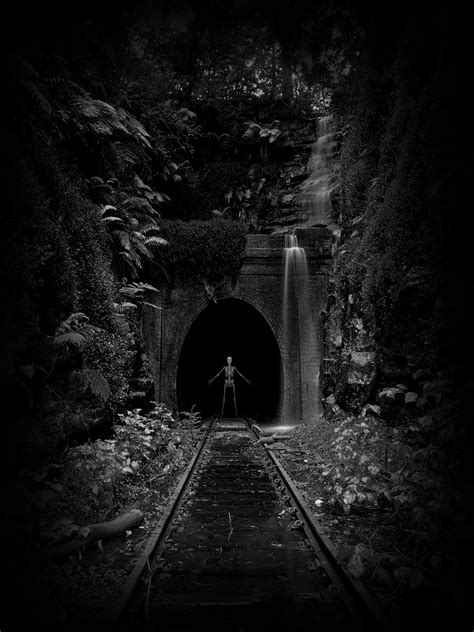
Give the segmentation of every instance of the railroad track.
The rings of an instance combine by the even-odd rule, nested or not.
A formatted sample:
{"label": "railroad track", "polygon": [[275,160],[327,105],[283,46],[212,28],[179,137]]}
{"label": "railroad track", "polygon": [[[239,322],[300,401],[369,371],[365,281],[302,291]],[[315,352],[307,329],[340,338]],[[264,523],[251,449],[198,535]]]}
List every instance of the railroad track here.
{"label": "railroad track", "polygon": [[375,605],[360,583],[350,578],[336,561],[336,552],[275,455],[258,441],[258,435],[245,419],[225,420],[211,423],[147,545],[128,579],[116,612],[117,627],[121,630],[157,630],[184,631],[202,627],[208,630],[240,631],[269,629],[278,630],[316,630],[367,631],[384,630],[385,626]]}

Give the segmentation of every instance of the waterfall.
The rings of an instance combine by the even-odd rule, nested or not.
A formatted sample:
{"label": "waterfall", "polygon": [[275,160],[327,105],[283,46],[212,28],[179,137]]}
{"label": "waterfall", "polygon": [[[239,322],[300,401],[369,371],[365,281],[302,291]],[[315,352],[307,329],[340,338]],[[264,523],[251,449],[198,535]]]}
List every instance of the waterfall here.
{"label": "waterfall", "polygon": [[320,117],[318,124],[317,139],[313,144],[310,158],[308,163],[310,174],[303,184],[297,198],[302,210],[301,214],[304,219],[300,227],[309,227],[317,225],[327,225],[332,223],[330,196],[338,184],[331,170],[331,163],[336,145],[332,123],[330,116]]}
{"label": "waterfall", "polygon": [[286,234],[285,238],[284,257],[284,276],[282,322],[283,343],[285,351],[292,360],[291,365],[299,365],[299,392],[295,393],[286,385],[282,396],[280,420],[285,423],[295,423],[301,420],[309,420],[316,417],[319,413],[319,401],[318,376],[311,375],[311,368],[317,349],[317,342],[314,316],[310,299],[308,269],[305,250],[298,245],[296,234]]}
{"label": "waterfall", "polygon": [[[286,234],[285,238],[284,257],[284,280],[282,314],[283,343],[287,366],[299,366],[299,392],[292,392],[290,385],[296,383],[287,374],[282,395],[280,420],[285,423],[316,420],[321,411],[319,380],[319,371],[314,371],[319,362],[321,349],[319,331],[319,314],[316,310],[314,288],[309,287],[308,269],[305,250],[298,246],[296,234]],[[332,172],[331,165],[336,145],[331,116],[320,117],[318,123],[317,138],[313,145],[308,165],[309,176],[302,185],[299,193],[295,198],[301,210],[298,228],[309,228],[317,226],[328,226],[333,223],[331,208],[331,194],[337,186],[337,180]]]}

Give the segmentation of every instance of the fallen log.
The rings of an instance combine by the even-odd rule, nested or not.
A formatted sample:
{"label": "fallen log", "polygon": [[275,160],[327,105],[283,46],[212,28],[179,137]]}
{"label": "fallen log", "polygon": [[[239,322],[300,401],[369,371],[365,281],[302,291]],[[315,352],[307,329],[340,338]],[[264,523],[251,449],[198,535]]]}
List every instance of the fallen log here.
{"label": "fallen log", "polygon": [[99,541],[116,537],[138,525],[143,520],[144,516],[143,512],[137,508],[119,516],[113,520],[106,522],[91,524],[84,527],[80,528],[75,538],[71,540],[54,544],[43,550],[40,554],[40,558],[44,560],[53,560],[60,561],[68,558],[72,555],[80,555],[88,547],[92,544]]}
{"label": "fallen log", "polygon": [[265,437],[259,438],[257,442],[264,445],[273,443],[277,440],[272,436],[268,437]]}
{"label": "fallen log", "polygon": [[280,441],[292,439],[290,435],[271,434],[273,435],[268,436],[264,436],[258,439],[258,443],[265,444],[271,444],[277,441]]}

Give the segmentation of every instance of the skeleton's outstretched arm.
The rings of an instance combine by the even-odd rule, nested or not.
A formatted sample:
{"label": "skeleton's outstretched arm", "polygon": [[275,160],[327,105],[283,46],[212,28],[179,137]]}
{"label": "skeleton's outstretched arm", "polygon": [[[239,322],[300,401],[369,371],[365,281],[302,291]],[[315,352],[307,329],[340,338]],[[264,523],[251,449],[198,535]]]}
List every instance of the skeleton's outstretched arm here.
{"label": "skeleton's outstretched arm", "polygon": [[241,376],[249,385],[251,385],[251,381],[246,378],[242,373],[241,374],[235,366],[234,368],[237,374]]}
{"label": "skeleton's outstretched arm", "polygon": [[225,367],[223,367],[216,375],[207,382],[209,386],[225,369]]}

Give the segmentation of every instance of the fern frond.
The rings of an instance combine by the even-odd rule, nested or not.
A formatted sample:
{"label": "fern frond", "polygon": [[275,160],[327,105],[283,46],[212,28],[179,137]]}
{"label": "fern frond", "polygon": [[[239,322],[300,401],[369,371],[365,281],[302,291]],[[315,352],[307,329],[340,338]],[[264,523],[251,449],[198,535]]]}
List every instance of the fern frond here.
{"label": "fern frond", "polygon": [[120,208],[132,216],[136,215],[141,216],[147,216],[151,217],[158,216],[159,218],[159,213],[155,210],[147,199],[135,196],[127,198],[122,204]]}
{"label": "fern frond", "polygon": [[161,232],[161,228],[154,222],[148,222],[150,223],[143,224],[140,228],[141,233],[146,236],[150,236],[154,233],[158,233]]}
{"label": "fern frond", "polygon": [[128,251],[123,251],[119,253],[120,256],[131,263],[134,268],[141,268],[142,266],[142,262],[138,254],[132,250]]}
{"label": "fern frond", "polygon": [[149,284],[141,282],[137,283],[133,283],[133,285],[140,288],[141,289],[150,291],[159,293],[158,292],[160,291],[157,288]]}
{"label": "fern frond", "polygon": [[152,192],[152,190],[150,186],[145,184],[140,177],[136,174],[134,176],[134,185],[139,189],[148,192]]}
{"label": "fern frond", "polygon": [[123,286],[119,291],[120,293],[131,298],[135,298],[140,297],[143,293],[143,291],[139,289],[132,287],[129,285],[125,286]]}
{"label": "fern frond", "polygon": [[54,344],[58,345],[62,345],[69,344],[76,347],[76,348],[81,349],[84,347],[86,340],[83,334],[76,332],[72,331],[67,333],[59,334],[53,338]]}
{"label": "fern frond", "polygon": [[135,264],[138,268],[142,268],[142,261],[139,255],[136,251],[132,250],[131,249],[130,255]]}
{"label": "fern frond", "polygon": [[116,311],[120,313],[122,313],[130,309],[136,310],[137,309],[137,305],[133,303],[125,301],[125,302],[118,304],[116,304]]}
{"label": "fern frond", "polygon": [[76,312],[69,315],[65,320],[60,323],[56,329],[55,334],[57,336],[60,334],[66,333],[72,331],[76,331],[80,330],[83,326],[89,322],[88,316],[82,312]]}
{"label": "fern frond", "polygon": [[170,202],[171,198],[167,195],[163,193],[156,191],[152,191],[151,193],[145,192],[145,195],[150,202],[161,203]]}
{"label": "fern frond", "polygon": [[105,331],[101,328],[97,327],[93,325],[88,324],[81,328],[80,333],[85,337],[86,341],[87,342],[91,341],[97,334],[102,333]]}
{"label": "fern frond", "polygon": [[102,217],[102,221],[107,224],[117,223],[124,224],[124,220],[122,218],[113,216],[108,216],[106,217]]}
{"label": "fern frond", "polygon": [[117,141],[114,145],[118,159],[126,163],[133,164],[139,164],[140,160],[136,153],[129,146],[124,143]]}
{"label": "fern frond", "polygon": [[149,291],[159,293],[159,290],[155,287],[149,284],[140,282],[132,282],[121,287],[119,290],[120,293],[135,299],[142,299],[145,291]]}
{"label": "fern frond", "polygon": [[117,115],[115,108],[108,103],[88,97],[78,96],[74,100],[74,104],[75,104],[79,113],[85,117],[93,119],[98,117],[107,115],[113,117]]}
{"label": "fern frond", "polygon": [[153,308],[158,310],[162,310],[162,307],[156,305],[148,302],[146,301],[142,301],[142,304]]}
{"label": "fern frond", "polygon": [[87,388],[88,386],[93,394],[98,397],[103,401],[107,401],[111,395],[111,391],[110,386],[106,378],[102,374],[101,372],[95,369],[84,369],[82,375]]}
{"label": "fern frond", "polygon": [[122,108],[117,108],[117,114],[118,118],[123,126],[127,129],[128,133],[136,140],[147,148],[151,149],[151,142],[150,144],[151,137],[142,124],[129,113]]}
{"label": "fern frond", "polygon": [[90,324],[88,316],[82,312],[77,312],[72,314],[57,327],[53,341],[57,345],[71,345],[79,349],[83,348],[87,342],[90,342],[97,334],[105,332],[102,328]]}
{"label": "fern frond", "polygon": [[115,230],[112,234],[114,237],[118,242],[123,249],[128,252],[131,248],[130,237],[129,233],[123,230]]}
{"label": "fern frond", "polygon": [[77,96],[73,102],[74,107],[77,114],[76,123],[85,131],[92,131],[97,134],[103,136],[110,136],[117,132],[121,132],[128,135],[128,131],[121,121],[116,109],[111,105],[103,101],[93,99],[89,97]]}
{"label": "fern frond", "polygon": [[161,237],[156,236],[152,236],[147,238],[146,237],[145,244],[148,246],[156,246],[160,247],[169,245],[169,242],[165,239]]}
{"label": "fern frond", "polygon": [[152,254],[148,247],[145,245],[144,241],[138,239],[134,239],[134,247],[139,255],[143,255],[147,257],[152,257]]}
{"label": "fern frond", "polygon": [[101,219],[102,217],[103,219],[105,214],[106,216],[106,213],[112,213],[110,212],[116,213],[119,211],[118,210],[116,206],[107,204],[102,207],[99,212],[100,212]]}

